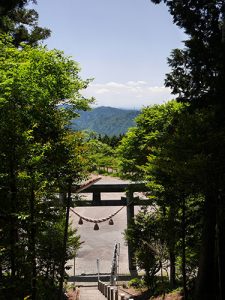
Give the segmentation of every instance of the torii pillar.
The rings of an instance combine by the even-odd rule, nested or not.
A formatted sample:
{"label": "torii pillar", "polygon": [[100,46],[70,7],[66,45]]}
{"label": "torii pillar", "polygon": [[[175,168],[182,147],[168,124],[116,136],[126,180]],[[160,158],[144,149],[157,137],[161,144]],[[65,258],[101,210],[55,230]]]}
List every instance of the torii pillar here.
{"label": "torii pillar", "polygon": [[[128,240],[128,264],[130,273],[132,277],[136,277],[138,275],[137,270],[134,253],[134,250],[130,242]],[[132,203],[133,201],[133,192],[129,191],[127,193],[126,191],[127,209],[127,229],[132,222],[133,222],[134,216],[134,204]]]}

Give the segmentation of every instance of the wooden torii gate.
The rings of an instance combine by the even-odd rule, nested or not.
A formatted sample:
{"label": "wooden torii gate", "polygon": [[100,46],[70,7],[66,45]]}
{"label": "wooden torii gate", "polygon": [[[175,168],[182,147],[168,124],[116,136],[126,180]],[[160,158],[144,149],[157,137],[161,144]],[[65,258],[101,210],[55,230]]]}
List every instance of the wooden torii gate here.
{"label": "wooden torii gate", "polygon": [[[131,223],[134,216],[134,206],[142,206],[149,205],[150,201],[147,199],[141,199],[138,197],[134,197],[134,192],[142,192],[146,191],[146,187],[142,184],[128,183],[118,183],[114,184],[94,184],[84,189],[82,189],[82,193],[92,193],[92,200],[75,200],[75,207],[81,207],[114,206],[126,206],[127,216],[127,227]],[[135,262],[134,257],[134,252],[129,242],[128,243],[128,262],[130,274],[133,276],[137,275],[137,271]],[[123,197],[119,200],[105,200],[101,198],[101,193],[118,193],[121,192],[125,192],[126,197]],[[73,186],[71,192],[76,194],[79,189]]]}

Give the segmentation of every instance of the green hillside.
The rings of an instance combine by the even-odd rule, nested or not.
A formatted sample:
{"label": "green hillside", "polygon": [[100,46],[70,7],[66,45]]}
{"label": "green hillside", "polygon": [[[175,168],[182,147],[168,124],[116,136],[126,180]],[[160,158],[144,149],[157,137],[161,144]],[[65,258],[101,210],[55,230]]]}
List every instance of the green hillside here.
{"label": "green hillside", "polygon": [[76,119],[72,120],[72,125],[71,125],[74,130],[82,130],[87,129],[96,132],[100,134],[112,136],[114,135],[118,136],[118,135],[126,133],[129,127],[135,126],[134,118],[140,113],[136,110],[128,110],[102,106],[96,108],[91,111],[85,112],[80,112],[80,117]]}

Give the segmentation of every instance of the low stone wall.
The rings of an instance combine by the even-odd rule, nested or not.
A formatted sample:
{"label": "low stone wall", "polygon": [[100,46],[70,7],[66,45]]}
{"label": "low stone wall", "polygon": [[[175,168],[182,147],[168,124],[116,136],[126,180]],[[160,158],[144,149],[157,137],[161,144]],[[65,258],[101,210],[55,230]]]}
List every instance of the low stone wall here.
{"label": "low stone wall", "polygon": [[105,296],[107,300],[133,300],[135,299],[122,293],[119,293],[117,287],[113,286],[111,286],[107,283],[100,281],[98,281],[98,290]]}

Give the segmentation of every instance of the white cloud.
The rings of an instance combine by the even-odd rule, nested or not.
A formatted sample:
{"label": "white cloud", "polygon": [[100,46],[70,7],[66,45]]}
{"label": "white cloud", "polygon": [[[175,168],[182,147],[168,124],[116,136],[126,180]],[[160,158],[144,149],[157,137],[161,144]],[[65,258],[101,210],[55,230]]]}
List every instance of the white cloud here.
{"label": "white cloud", "polygon": [[135,81],[137,82],[133,81],[129,81],[128,80],[127,85],[133,86],[146,85],[147,83],[148,82],[142,81]]}
{"label": "white cloud", "polygon": [[129,81],[125,83],[112,82],[104,83],[105,84],[98,83],[94,83],[90,84],[88,88],[81,93],[88,98],[92,96],[96,98],[96,106],[108,106],[126,108],[139,108],[150,105],[163,103],[173,98],[171,95],[170,89],[163,86],[150,86],[147,82],[139,80],[141,81]]}
{"label": "white cloud", "polygon": [[110,90],[105,88],[100,88],[96,90],[96,94],[104,94],[110,92]]}

